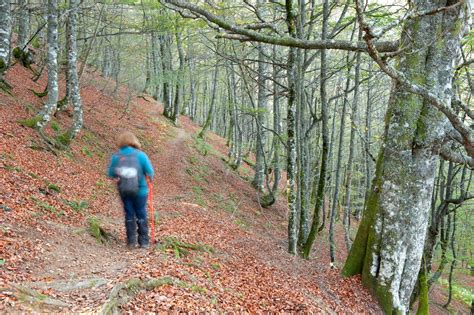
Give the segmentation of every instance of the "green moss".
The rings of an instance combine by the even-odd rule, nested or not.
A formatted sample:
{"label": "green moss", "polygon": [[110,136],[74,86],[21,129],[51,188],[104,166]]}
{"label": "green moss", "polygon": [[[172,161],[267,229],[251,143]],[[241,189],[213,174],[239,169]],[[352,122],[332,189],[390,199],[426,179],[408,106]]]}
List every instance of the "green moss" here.
{"label": "green moss", "polygon": [[43,92],[37,92],[33,90],[32,91],[36,96],[41,98],[46,96],[48,94],[48,90],[46,86]]}
{"label": "green moss", "polygon": [[57,133],[58,133],[62,130],[61,129],[58,123],[54,121],[52,122],[51,123],[51,128]]}
{"label": "green moss", "polygon": [[420,144],[424,143],[427,138],[428,129],[427,128],[425,121],[426,116],[429,114],[429,110],[428,106],[423,106],[423,107],[419,116],[416,127],[415,139],[416,143]]}
{"label": "green moss", "polygon": [[131,278],[133,279],[129,279],[125,284],[125,287],[131,292],[135,294],[139,292],[142,288],[143,287],[143,283],[140,279],[136,278]]}
{"label": "green moss", "polygon": [[230,195],[232,196],[227,197],[219,193],[215,193],[211,195],[212,199],[217,203],[217,207],[223,210],[228,213],[232,213],[231,214],[235,212],[237,208],[237,205],[235,200],[235,196]]}
{"label": "green moss", "polygon": [[96,218],[91,216],[88,220],[89,226],[89,231],[90,233],[98,242],[103,244],[108,242],[109,240],[109,234],[105,232],[105,231],[100,225],[100,221]]}
{"label": "green moss", "polygon": [[392,315],[398,314],[403,315],[403,314],[393,308],[393,297],[389,290],[389,287],[379,285],[375,287],[375,294],[382,309],[385,315],[386,314],[394,314]]}
{"label": "green moss", "polygon": [[64,96],[62,99],[57,102],[57,110],[60,111],[64,110],[66,107],[68,103],[68,99],[67,96]]}
{"label": "green moss", "polygon": [[82,153],[83,153],[89,157],[91,158],[93,157],[93,153],[86,147],[84,147],[81,149]]}
{"label": "green moss", "polygon": [[210,246],[205,244],[197,243],[189,243],[182,241],[175,237],[171,236],[172,237],[165,237],[160,245],[158,246],[160,250],[164,251],[168,250],[172,250],[174,253],[176,258],[181,258],[181,257],[189,255],[191,251],[197,251],[209,253],[211,254],[214,253],[214,249]]}
{"label": "green moss", "polygon": [[198,205],[202,207],[206,207],[207,205],[207,203],[203,196],[203,190],[201,187],[197,186],[193,186],[192,189],[194,196],[195,201]]}
{"label": "green moss", "polygon": [[34,117],[29,119],[21,120],[18,121],[19,124],[25,127],[36,129],[38,129],[38,123],[42,120],[42,116],[40,115],[38,115]]}
{"label": "green moss", "polygon": [[248,223],[241,218],[236,218],[238,219],[234,220],[234,223],[242,229],[245,230],[248,228]]}
{"label": "green moss", "polygon": [[454,34],[458,34],[462,31],[464,23],[464,20],[462,19],[457,19],[453,26],[453,32]]}
{"label": "green moss", "polygon": [[357,234],[348,257],[346,260],[342,273],[345,276],[351,276],[362,273],[365,258],[366,258],[367,245],[369,240],[369,232],[374,222],[379,206],[379,201],[382,188],[382,182],[384,154],[384,150],[381,150],[377,160],[375,177],[373,180],[366,208],[363,213],[363,217],[360,224]]}
{"label": "green moss", "polygon": [[65,133],[60,134],[55,137],[55,139],[57,143],[60,146],[68,147],[70,144],[72,139],[71,138],[69,132],[63,132]]}
{"label": "green moss", "polygon": [[146,284],[146,288],[149,290],[150,290],[166,285],[173,285],[174,283],[174,279],[170,277],[166,276],[164,277],[163,277],[156,279],[149,280]]}
{"label": "green moss", "polygon": [[204,287],[194,284],[192,284],[190,288],[192,292],[197,293],[203,294],[207,293],[206,287],[205,289]]}
{"label": "green moss", "polygon": [[31,197],[31,198],[40,209],[45,210],[54,214],[59,217],[64,215],[64,213],[63,211],[59,211],[53,206],[48,203],[38,199],[34,197]]}
{"label": "green moss", "polygon": [[38,175],[32,172],[28,172],[27,174],[34,179],[38,179],[40,177]]}
{"label": "green moss", "polygon": [[48,185],[48,189],[52,190],[58,193],[62,192],[61,191],[61,189],[56,185],[52,183],[49,183]]}
{"label": "green moss", "polygon": [[80,212],[82,213],[85,208],[86,210],[89,206],[89,203],[86,201],[82,200],[78,201],[74,200],[68,200],[64,199],[63,202],[70,207],[75,212]]}
{"label": "green moss", "polygon": [[417,315],[428,315],[429,313],[429,289],[427,281],[426,270],[424,266],[424,259],[423,257],[421,270],[419,278],[420,292],[419,300],[419,304],[417,312]]}
{"label": "green moss", "polygon": [[32,47],[36,49],[40,48],[41,44],[40,43],[39,37],[37,36],[35,36],[31,42]]}
{"label": "green moss", "polygon": [[22,57],[23,52],[22,51],[20,47],[15,47],[12,52],[13,56],[17,59],[21,59]]}
{"label": "green moss", "polygon": [[4,167],[5,170],[13,172],[19,172],[19,173],[23,172],[23,169],[21,167],[9,165],[10,164],[5,164]]}
{"label": "green moss", "polygon": [[211,268],[213,268],[215,270],[219,270],[221,269],[221,265],[218,263],[211,263]]}

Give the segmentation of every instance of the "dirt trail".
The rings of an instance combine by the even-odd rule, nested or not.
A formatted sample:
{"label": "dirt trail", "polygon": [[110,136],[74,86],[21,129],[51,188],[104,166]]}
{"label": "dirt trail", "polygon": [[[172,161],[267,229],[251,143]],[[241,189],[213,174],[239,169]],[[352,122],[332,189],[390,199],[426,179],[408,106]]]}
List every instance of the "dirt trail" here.
{"label": "dirt trail", "polygon": [[[111,301],[125,312],[161,311],[296,312],[377,312],[377,306],[357,278],[342,279],[338,270],[331,270],[322,252],[327,250],[327,244],[319,244],[314,259],[307,261],[289,255],[286,250],[286,207],[284,197],[269,209],[260,209],[256,192],[245,178],[251,177],[251,169],[244,164],[237,173],[224,162],[227,151],[225,140],[208,131],[205,142],[191,137],[199,130],[198,126],[186,117],[181,117],[178,129],[160,115],[162,108],[148,97],[134,97],[129,105],[130,113],[124,117],[124,100],[128,92],[123,88],[123,97],[116,99],[96,87],[105,85],[104,79],[92,73],[81,91],[86,109],[85,128],[67,153],[56,156],[41,148],[36,131],[19,126],[18,120],[30,117],[43,104],[30,90],[40,91],[46,83],[46,76],[36,83],[29,80],[29,73],[21,67],[14,67],[9,73],[16,98],[4,98],[9,106],[0,106],[0,115],[5,123],[0,124],[0,182],[5,185],[0,192],[1,211],[10,211],[8,215],[0,217],[0,226],[5,237],[0,240],[0,248],[4,266],[0,270],[0,312],[98,312],[114,293],[131,293],[129,297]],[[122,208],[114,188],[104,175],[110,155],[115,149],[111,140],[125,127],[134,130],[155,167],[154,196],[157,238],[162,246],[130,251],[126,248]],[[94,215],[112,238],[108,244],[101,244],[89,234],[87,219]],[[70,117],[64,114],[54,122],[63,130],[68,126]],[[89,204],[85,209],[72,209],[71,201],[87,200]]]}
{"label": "dirt trail", "polygon": [[[44,238],[41,232],[46,229],[54,233],[54,237],[45,241],[45,249],[42,255],[40,264],[36,261],[25,267],[30,269],[34,279],[39,281],[26,283],[27,287],[40,291],[53,292],[57,299],[67,304],[66,310],[75,311],[93,311],[100,307],[104,300],[104,295],[108,294],[111,287],[120,279],[126,277],[125,272],[136,266],[150,264],[151,260],[156,259],[159,254],[153,255],[154,250],[128,250],[125,245],[122,206],[117,196],[110,205],[112,215],[98,214],[97,216],[105,230],[111,234],[113,238],[107,245],[100,244],[87,233],[86,227],[74,229],[56,222],[46,221],[38,228],[37,235],[38,239]],[[189,137],[183,129],[177,129],[174,136],[162,144],[165,149],[157,153],[148,153],[157,174],[154,187],[154,203],[156,211],[161,212],[164,206],[172,207],[176,192],[183,188],[182,172],[185,146],[185,142]],[[55,310],[58,306],[32,302],[31,307],[38,311]],[[25,236],[31,237],[31,231],[25,231]],[[167,185],[160,185],[161,181],[166,181]]]}

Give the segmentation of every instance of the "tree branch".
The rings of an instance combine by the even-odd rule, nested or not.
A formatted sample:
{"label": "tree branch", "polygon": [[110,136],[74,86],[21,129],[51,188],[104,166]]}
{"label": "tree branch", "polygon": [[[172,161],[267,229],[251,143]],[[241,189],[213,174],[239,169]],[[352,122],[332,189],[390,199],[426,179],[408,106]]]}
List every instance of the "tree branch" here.
{"label": "tree branch", "polygon": [[452,150],[445,146],[441,149],[439,153],[442,158],[448,161],[459,164],[463,164],[467,165],[472,169],[474,169],[474,158],[470,157],[458,152],[456,152]]}
{"label": "tree branch", "polygon": [[411,12],[407,12],[407,14],[397,19],[391,23],[390,23],[381,29],[377,31],[373,31],[372,35],[373,35],[374,38],[379,38],[385,34],[386,32],[395,27],[399,25],[406,20],[410,19],[414,19],[420,17],[428,15],[433,15],[435,14],[453,9],[460,5],[462,2],[460,1],[450,6],[449,6],[437,8],[433,10],[427,10],[419,12],[415,10]]}
{"label": "tree branch", "polygon": [[[238,40],[241,40],[242,36],[251,40],[269,44],[307,49],[334,49],[352,51],[368,52],[367,44],[363,42],[353,42],[342,40],[306,40],[288,36],[271,36],[254,31],[238,25],[232,24],[224,19],[203,9],[200,7],[183,0],[160,0],[160,3],[165,4],[171,4],[173,9],[179,8],[188,10],[204,19],[209,21],[217,25],[221,28],[231,33],[241,35]],[[385,42],[380,41],[373,44],[377,47],[377,51],[386,52],[390,52],[398,50],[398,42],[389,41]]]}
{"label": "tree branch", "polygon": [[406,78],[404,74],[395,69],[383,60],[373,42],[374,34],[365,21],[360,6],[359,0],[356,0],[356,9],[360,24],[365,33],[364,38],[367,44],[369,54],[372,58],[386,74],[408,91],[422,96],[428,103],[436,108],[446,116],[455,130],[459,133],[462,138],[462,143],[470,157],[474,158],[474,137],[472,133],[469,129],[452,109],[440,99],[425,87],[415,84]]}

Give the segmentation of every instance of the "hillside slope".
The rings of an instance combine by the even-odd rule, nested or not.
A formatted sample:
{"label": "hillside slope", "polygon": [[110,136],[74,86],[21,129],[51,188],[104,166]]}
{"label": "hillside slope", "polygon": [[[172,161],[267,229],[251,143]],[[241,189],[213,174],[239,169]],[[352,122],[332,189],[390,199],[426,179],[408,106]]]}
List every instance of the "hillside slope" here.
{"label": "hillside slope", "polygon": [[[316,244],[314,260],[306,261],[286,254],[286,208],[283,200],[270,209],[260,209],[255,192],[244,178],[251,172],[244,167],[240,174],[233,172],[222,159],[226,152],[225,141],[210,132],[205,142],[194,138],[198,126],[183,116],[179,128],[174,127],[161,116],[161,107],[149,97],[136,95],[124,87],[113,97],[109,89],[112,83],[93,72],[87,72],[83,80],[82,96],[85,108],[85,127],[68,152],[51,152],[34,130],[21,126],[17,121],[31,117],[41,107],[41,100],[31,90],[42,91],[46,83],[45,75],[36,83],[30,79],[32,73],[16,64],[9,72],[7,78],[13,87],[13,96],[0,93],[0,225],[3,234],[0,240],[0,312],[36,311],[75,312],[109,311],[119,308],[126,311],[142,310],[209,311],[248,311],[379,312],[377,305],[362,287],[358,278],[344,279],[322,259],[327,244]],[[155,168],[154,201],[158,245],[148,250],[129,250],[125,247],[122,208],[113,185],[104,175],[108,160],[115,149],[114,141],[117,134],[127,128],[138,135]],[[71,120],[67,112],[61,112],[46,132],[51,136],[68,127]],[[91,217],[109,234],[109,241],[101,244],[90,233]],[[339,253],[340,262],[345,254]]]}

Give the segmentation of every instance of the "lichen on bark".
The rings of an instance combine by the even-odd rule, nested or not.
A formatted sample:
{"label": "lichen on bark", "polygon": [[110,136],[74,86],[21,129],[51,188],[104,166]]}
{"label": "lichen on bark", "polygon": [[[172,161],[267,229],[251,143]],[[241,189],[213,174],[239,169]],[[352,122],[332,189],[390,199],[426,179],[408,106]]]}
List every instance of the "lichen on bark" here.
{"label": "lichen on bark", "polygon": [[[439,142],[445,137],[449,126],[447,119],[424,99],[417,95],[407,92],[403,84],[394,81],[385,122],[385,131],[372,188],[359,230],[343,271],[344,275],[362,274],[363,283],[370,288],[377,297],[385,313],[407,313],[410,302],[410,296],[418,279],[429,216],[430,201],[433,188]],[[455,65],[459,55],[460,40],[464,27],[459,26],[459,20],[465,26],[468,13],[467,4],[463,3],[453,8],[430,15],[423,15],[407,21],[402,32],[401,45],[404,49],[398,58],[398,69],[409,81],[426,87],[429,91],[449,105],[451,97],[451,84]],[[425,1],[417,0],[411,2],[412,9],[423,11],[436,9],[447,5],[447,1]]]}

